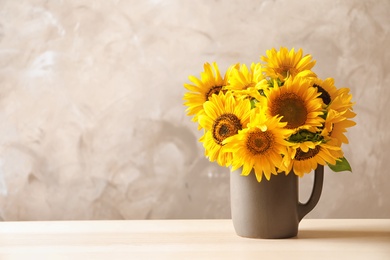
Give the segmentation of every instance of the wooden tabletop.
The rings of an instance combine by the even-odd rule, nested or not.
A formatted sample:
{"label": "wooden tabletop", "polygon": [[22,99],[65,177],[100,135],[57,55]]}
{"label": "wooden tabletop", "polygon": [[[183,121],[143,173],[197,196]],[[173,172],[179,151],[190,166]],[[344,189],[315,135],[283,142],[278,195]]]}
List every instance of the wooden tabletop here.
{"label": "wooden tabletop", "polygon": [[298,237],[290,239],[272,240],[242,238],[235,234],[231,220],[134,220],[112,221],[49,221],[27,222],[0,222],[0,259],[175,259],[370,259],[390,259],[390,219],[345,219],[341,220],[331,219],[324,220],[316,219],[305,219],[300,223]]}

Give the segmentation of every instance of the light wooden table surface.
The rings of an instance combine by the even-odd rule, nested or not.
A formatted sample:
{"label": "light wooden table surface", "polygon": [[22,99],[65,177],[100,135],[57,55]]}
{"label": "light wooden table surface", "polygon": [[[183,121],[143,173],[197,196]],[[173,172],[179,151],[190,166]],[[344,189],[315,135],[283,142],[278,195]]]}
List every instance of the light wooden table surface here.
{"label": "light wooden table surface", "polygon": [[334,220],[304,219],[300,224],[298,237],[290,239],[276,240],[250,239],[237,236],[234,231],[231,220],[135,220],[113,221],[50,221],[28,222],[0,222],[0,259],[131,259],[283,259],[366,259],[370,260],[379,259],[390,260],[390,219],[364,220]]}

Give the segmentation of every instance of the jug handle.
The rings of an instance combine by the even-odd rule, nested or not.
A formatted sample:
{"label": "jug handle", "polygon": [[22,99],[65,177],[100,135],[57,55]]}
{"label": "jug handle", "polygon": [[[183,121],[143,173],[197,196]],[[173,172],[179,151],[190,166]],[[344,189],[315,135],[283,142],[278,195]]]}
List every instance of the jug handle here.
{"label": "jug handle", "polygon": [[306,203],[304,203],[298,202],[298,218],[300,222],[306,214],[307,215],[317,204],[320,198],[322,191],[324,175],[324,166],[322,165],[318,165],[317,169],[315,170],[314,177],[314,182],[312,191],[310,197]]}

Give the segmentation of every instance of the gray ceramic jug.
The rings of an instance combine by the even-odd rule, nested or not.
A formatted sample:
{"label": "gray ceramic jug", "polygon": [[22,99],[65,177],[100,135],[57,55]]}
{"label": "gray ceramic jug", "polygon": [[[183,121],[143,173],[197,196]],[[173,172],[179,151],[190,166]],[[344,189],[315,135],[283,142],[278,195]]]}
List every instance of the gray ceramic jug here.
{"label": "gray ceramic jug", "polygon": [[298,178],[292,171],[287,175],[280,173],[277,175],[272,175],[269,182],[265,178],[259,183],[256,179],[254,172],[252,172],[247,176],[241,176],[241,170],[234,171],[230,173],[231,209],[232,219],[235,230],[239,236],[253,238],[284,238],[295,237],[298,232],[298,226],[303,217],[315,207],[321,196],[323,181],[324,166],[319,165],[315,171],[313,188],[310,197],[306,203],[299,203]]}

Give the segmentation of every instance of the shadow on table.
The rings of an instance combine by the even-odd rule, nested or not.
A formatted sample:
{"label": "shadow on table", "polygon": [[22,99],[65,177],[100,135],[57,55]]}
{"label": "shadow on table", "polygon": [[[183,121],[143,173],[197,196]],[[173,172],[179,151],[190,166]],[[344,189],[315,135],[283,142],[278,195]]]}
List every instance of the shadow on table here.
{"label": "shadow on table", "polygon": [[388,231],[374,231],[360,230],[362,231],[356,230],[301,230],[298,234],[297,238],[302,239],[308,238],[309,239],[325,239],[330,238],[328,239],[343,238],[366,238],[364,239],[371,238],[386,238],[390,240],[390,232]]}

